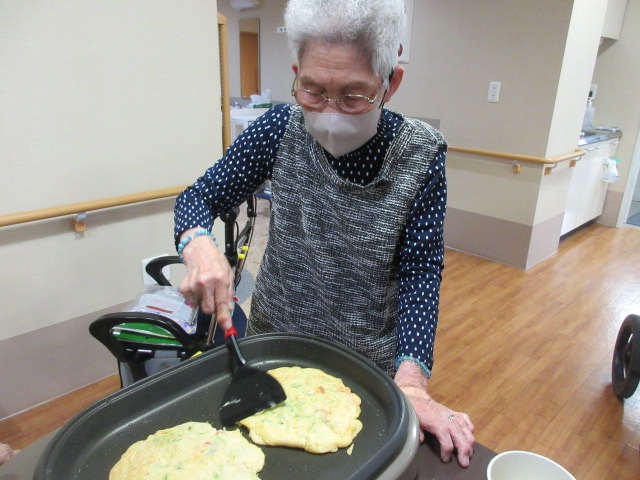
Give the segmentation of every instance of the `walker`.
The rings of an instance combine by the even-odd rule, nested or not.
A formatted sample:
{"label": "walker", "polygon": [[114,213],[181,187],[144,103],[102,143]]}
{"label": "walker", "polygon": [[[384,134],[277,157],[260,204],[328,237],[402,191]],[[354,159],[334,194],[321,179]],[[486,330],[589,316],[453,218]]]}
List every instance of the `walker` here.
{"label": "walker", "polygon": [[[204,351],[225,343],[224,334],[221,330],[216,330],[217,322],[211,322],[211,316],[203,314],[199,309],[193,309],[193,314],[188,320],[188,325],[178,323],[168,309],[157,308],[155,314],[148,311],[130,311],[104,314],[90,324],[89,331],[93,336],[107,347],[116,358],[121,382],[121,387],[125,387],[141,379],[175,365]],[[246,200],[247,221],[240,232],[237,220],[240,210],[238,206],[220,217],[225,225],[225,255],[234,270],[234,287],[238,287],[252,238],[256,214],[256,197],[253,193]],[[146,266],[146,271],[158,285],[157,295],[180,296],[180,303],[185,301],[163,274],[162,269],[169,265],[182,263],[178,256],[163,256],[151,260]],[[240,306],[236,304],[233,314],[233,323],[241,338],[245,334],[247,319]],[[159,298],[158,302],[163,302],[164,298]]]}

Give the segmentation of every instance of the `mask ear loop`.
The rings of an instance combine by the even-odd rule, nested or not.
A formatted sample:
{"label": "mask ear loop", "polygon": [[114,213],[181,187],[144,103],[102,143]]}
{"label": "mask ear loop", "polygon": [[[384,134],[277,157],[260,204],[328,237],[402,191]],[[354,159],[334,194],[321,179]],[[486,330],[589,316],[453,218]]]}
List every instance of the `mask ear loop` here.
{"label": "mask ear loop", "polygon": [[394,75],[395,69],[392,69],[388,79],[388,86],[385,90],[382,101],[379,107],[379,109],[382,109],[385,103],[384,101]]}

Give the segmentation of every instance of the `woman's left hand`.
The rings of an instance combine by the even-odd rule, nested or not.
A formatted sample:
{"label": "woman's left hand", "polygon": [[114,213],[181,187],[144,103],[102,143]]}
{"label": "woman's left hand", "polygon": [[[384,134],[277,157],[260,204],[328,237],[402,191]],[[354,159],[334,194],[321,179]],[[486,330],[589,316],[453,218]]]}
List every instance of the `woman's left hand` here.
{"label": "woman's left hand", "polygon": [[4,464],[10,460],[13,456],[19,452],[19,450],[13,450],[9,445],[5,444],[0,444],[0,466]]}
{"label": "woman's left hand", "polygon": [[409,361],[404,361],[400,366],[395,376],[395,381],[410,401],[417,415],[420,426],[420,442],[424,442],[424,430],[432,433],[440,443],[440,453],[442,461],[450,462],[452,453],[456,450],[459,464],[463,467],[468,467],[472,456],[475,439],[473,435],[474,426],[469,417],[466,413],[456,412],[437,402],[431,398],[427,392],[427,381],[426,377],[418,365]]}

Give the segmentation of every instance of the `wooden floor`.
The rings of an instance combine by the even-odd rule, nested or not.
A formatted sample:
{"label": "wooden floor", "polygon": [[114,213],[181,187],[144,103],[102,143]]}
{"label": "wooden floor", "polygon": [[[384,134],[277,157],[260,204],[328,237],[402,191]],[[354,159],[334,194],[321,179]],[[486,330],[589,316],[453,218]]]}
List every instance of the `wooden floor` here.
{"label": "wooden floor", "polygon": [[621,323],[628,314],[640,314],[640,230],[629,227],[616,229],[592,224],[564,239],[557,254],[526,271],[511,268],[457,252],[447,251],[440,319],[435,352],[436,363],[430,387],[433,395],[451,407],[469,413],[476,426],[477,441],[496,451],[522,449],[548,456],[565,466],[579,480],[640,479],[640,389],[623,403],[613,394],[610,375],[613,346]]}
{"label": "wooden floor", "polygon": [[[430,388],[432,395],[452,408],[469,413],[476,426],[477,441],[498,452],[521,449],[545,455],[561,463],[579,480],[601,480],[640,479],[640,387],[631,398],[621,402],[612,393],[610,373],[613,346],[621,322],[630,313],[640,314],[640,229],[591,225],[563,239],[558,253],[527,271],[516,269],[447,249],[436,351],[436,362]],[[113,377],[0,422],[0,441],[20,449],[62,424],[89,404],[119,388],[119,379]]]}

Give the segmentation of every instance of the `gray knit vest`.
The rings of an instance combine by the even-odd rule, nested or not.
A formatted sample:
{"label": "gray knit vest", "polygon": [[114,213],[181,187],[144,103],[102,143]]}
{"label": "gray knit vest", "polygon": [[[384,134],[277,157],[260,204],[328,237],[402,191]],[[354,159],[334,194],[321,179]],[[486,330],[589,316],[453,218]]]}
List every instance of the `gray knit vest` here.
{"label": "gray knit vest", "polygon": [[252,300],[248,334],[275,332],[305,333],[340,343],[366,356],[392,376],[394,372],[398,310],[398,246],[413,202],[424,181],[430,163],[444,141],[439,132],[422,122],[405,118],[387,152],[380,172],[372,182],[364,186],[354,184],[340,177],[329,164],[322,148],[307,132],[300,107],[294,106],[278,151],[272,174],[272,208],[268,240]]}

